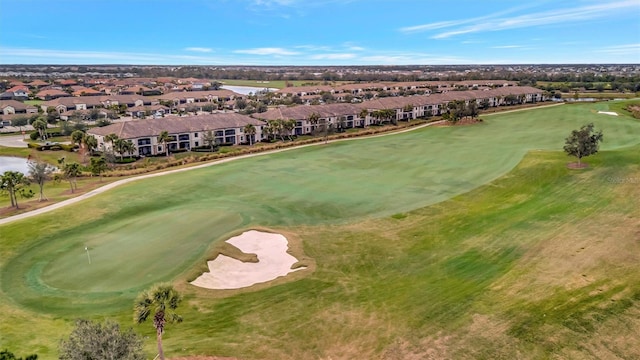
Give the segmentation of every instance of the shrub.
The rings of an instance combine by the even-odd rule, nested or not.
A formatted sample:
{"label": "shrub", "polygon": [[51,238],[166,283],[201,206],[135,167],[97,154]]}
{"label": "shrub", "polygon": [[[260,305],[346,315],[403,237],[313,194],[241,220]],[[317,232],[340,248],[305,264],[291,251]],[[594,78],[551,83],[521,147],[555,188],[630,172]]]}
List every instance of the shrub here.
{"label": "shrub", "polygon": [[127,157],[129,158],[122,158],[124,159],[117,158],[115,161],[115,163],[120,164],[128,164],[133,163],[138,160],[137,159],[132,157],[131,158]]}
{"label": "shrub", "polygon": [[36,131],[32,132],[31,132],[29,136],[31,140],[37,140],[39,137],[39,133]]}
{"label": "shrub", "polygon": [[[79,148],[77,144],[58,144],[62,150],[69,151],[67,152],[72,152],[76,149]],[[53,150],[52,148],[51,150]]]}

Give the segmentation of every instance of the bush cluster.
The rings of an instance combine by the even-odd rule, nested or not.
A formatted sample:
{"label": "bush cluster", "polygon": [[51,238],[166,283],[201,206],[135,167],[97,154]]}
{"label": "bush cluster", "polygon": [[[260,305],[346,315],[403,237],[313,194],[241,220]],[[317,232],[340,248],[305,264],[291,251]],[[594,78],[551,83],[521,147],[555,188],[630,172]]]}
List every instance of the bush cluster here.
{"label": "bush cluster", "polygon": [[53,151],[58,151],[62,150],[70,152],[72,152],[79,147],[75,144],[59,144],[61,143],[46,144],[28,143],[28,147],[40,151],[44,151],[48,150]]}

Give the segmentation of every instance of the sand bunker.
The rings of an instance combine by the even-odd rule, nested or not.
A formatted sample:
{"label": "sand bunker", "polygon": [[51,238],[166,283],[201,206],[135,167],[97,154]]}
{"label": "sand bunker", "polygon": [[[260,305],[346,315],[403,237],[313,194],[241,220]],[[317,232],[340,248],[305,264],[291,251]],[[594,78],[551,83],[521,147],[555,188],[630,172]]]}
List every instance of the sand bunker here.
{"label": "sand bunker", "polygon": [[603,114],[615,116],[617,116],[619,115],[615,112],[602,111],[598,111],[598,114]]}
{"label": "sand bunker", "polygon": [[207,262],[210,272],[206,272],[190,283],[196,286],[211,289],[237,289],[272,280],[304,268],[290,269],[299,260],[287,253],[288,247],[288,240],[282,235],[251,230],[227,240],[228,243],[238,248],[243,252],[257,254],[258,263],[245,263],[230,257],[220,254],[214,260]]}

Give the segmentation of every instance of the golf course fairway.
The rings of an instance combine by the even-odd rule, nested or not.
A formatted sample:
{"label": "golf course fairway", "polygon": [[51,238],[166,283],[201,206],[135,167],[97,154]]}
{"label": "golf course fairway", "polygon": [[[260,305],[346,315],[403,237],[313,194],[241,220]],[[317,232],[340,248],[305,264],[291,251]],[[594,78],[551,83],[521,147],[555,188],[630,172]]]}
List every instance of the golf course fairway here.
{"label": "golf course fairway", "polygon": [[[569,235],[576,244],[597,236],[598,223],[631,247],[633,234],[615,230],[624,225],[639,230],[637,203],[624,192],[637,191],[631,179],[639,179],[640,122],[627,115],[611,116],[597,113],[618,106],[616,102],[558,106],[485,116],[483,122],[472,126],[430,127],[395,135],[332,143],[258,156],[185,172],[136,181],[59,210],[0,226],[0,311],[8,315],[0,321],[0,345],[53,357],[60,329],[67,331],[74,317],[111,318],[129,322],[133,298],[142,290],[159,281],[177,282],[187,296],[184,323],[167,332],[165,346],[172,352],[276,358],[321,358],[353,351],[356,358],[378,357],[394,347],[407,357],[424,342],[438,339],[451,332],[450,345],[476,347],[478,352],[460,352],[462,358],[491,357],[490,343],[503,341],[505,357],[528,349],[535,355],[566,354],[535,336],[546,327],[586,328],[568,342],[574,350],[581,338],[616,327],[605,320],[635,309],[637,314],[640,294],[630,285],[640,277],[620,268],[585,272],[583,287],[540,271],[549,267],[538,254],[555,259],[550,239]],[[195,268],[202,267],[215,243],[254,226],[285,230],[301,240],[305,253],[319,264],[316,271],[295,281],[253,291],[241,291],[220,296],[184,284]],[[570,171],[564,165],[572,159],[560,151],[569,132],[591,121],[605,134],[600,153],[584,160],[593,165],[584,170]],[[595,270],[598,264],[608,266],[610,253],[601,249],[603,257],[573,265]],[[475,337],[483,323],[498,333],[497,339]],[[604,329],[583,324],[585,317],[601,316]],[[32,318],[43,329],[41,334],[28,334]],[[576,322],[567,325],[560,311],[567,311]],[[612,309],[611,297],[625,304]],[[631,260],[616,260],[624,267],[632,266]],[[269,339],[268,345],[259,345],[258,338]],[[549,324],[533,317],[544,314]],[[558,329],[557,337],[571,335]],[[583,296],[596,292],[601,298]],[[606,276],[616,276],[615,285]]]}

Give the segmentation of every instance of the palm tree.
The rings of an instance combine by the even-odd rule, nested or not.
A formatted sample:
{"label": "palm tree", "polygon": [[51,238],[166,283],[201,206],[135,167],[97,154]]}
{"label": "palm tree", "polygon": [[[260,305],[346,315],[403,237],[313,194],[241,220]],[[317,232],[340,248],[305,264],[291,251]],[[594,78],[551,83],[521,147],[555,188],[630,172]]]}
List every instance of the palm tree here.
{"label": "palm tree", "polygon": [[42,140],[46,140],[46,130],[48,126],[46,121],[41,118],[38,118],[37,120],[32,123],[33,128],[37,130]]}
{"label": "palm tree", "polygon": [[114,142],[119,138],[116,134],[112,133],[107,135],[104,137],[104,142],[110,142],[112,146],[112,150],[114,147]]}
{"label": "palm tree", "polygon": [[296,125],[296,120],[294,119],[287,119],[289,120],[284,120],[282,124],[283,129],[285,130],[290,141],[292,141],[292,131],[295,129]]}
{"label": "palm tree", "polygon": [[168,158],[169,154],[168,143],[171,139],[171,137],[168,132],[168,131],[165,130],[160,133],[157,140],[159,143],[163,143],[163,144],[165,148],[165,154]]}
{"label": "palm tree", "polygon": [[[313,125],[316,126],[318,124],[320,117],[320,116],[318,113],[314,112],[310,114],[308,118],[309,122]],[[315,131],[315,126],[314,128]]]}
{"label": "palm tree", "polygon": [[275,139],[276,136],[280,136],[281,140],[284,141],[283,135],[282,130],[283,132],[283,124],[281,119],[277,119],[275,120],[270,120],[268,121],[268,125],[271,129]]}
{"label": "palm tree", "polygon": [[123,155],[125,151],[126,143],[127,142],[123,139],[119,138],[115,140],[113,146],[115,151],[119,153],[121,161],[122,163],[123,159]]}
{"label": "palm tree", "polygon": [[80,165],[74,162],[72,163],[65,163],[65,158],[58,159],[58,164],[62,165],[63,174],[64,178],[66,178],[70,185],[71,192],[72,194],[76,188],[77,190],[77,182],[76,180],[79,175],[81,175]]}
{"label": "palm tree", "polygon": [[249,145],[253,145],[253,139],[256,133],[256,129],[254,125],[252,124],[249,124],[245,125],[243,130],[247,137],[249,141]]}
{"label": "palm tree", "polygon": [[85,134],[84,139],[83,137],[83,142],[86,148],[89,153],[89,155],[93,155],[93,153],[97,147],[98,143],[96,138],[95,137],[91,135]]}
{"label": "palm tree", "polygon": [[164,360],[164,355],[162,347],[162,336],[166,322],[181,322],[182,318],[175,311],[182,299],[179,293],[169,284],[159,284],[150,289],[145,291],[138,296],[134,305],[134,321],[139,324],[145,322],[153,313],[153,325],[156,330],[159,359]]}
{"label": "palm tree", "polygon": [[360,111],[359,116],[362,120],[362,126],[363,128],[366,127],[366,118],[369,114],[369,111],[365,108],[364,108]]}
{"label": "palm tree", "polygon": [[77,145],[80,147],[82,146],[84,135],[85,137],[85,133],[83,131],[79,130],[74,130],[71,134],[71,139],[72,143]]}
{"label": "palm tree", "polygon": [[271,121],[267,121],[267,125],[263,127],[262,132],[267,135],[267,139],[270,143],[271,139],[271,137],[274,133],[274,129],[272,125]]}
{"label": "palm tree", "polygon": [[383,120],[384,121],[388,121],[390,120],[393,125],[397,125],[397,121],[396,112],[394,109],[383,109],[379,111],[380,115],[380,116]]}
{"label": "palm tree", "polygon": [[136,148],[132,140],[128,139],[129,140],[124,141],[123,148],[124,152],[126,152],[127,153],[129,158],[130,158],[133,156],[133,152],[137,149]]}

